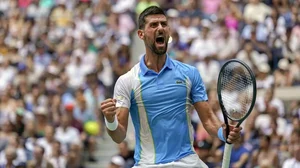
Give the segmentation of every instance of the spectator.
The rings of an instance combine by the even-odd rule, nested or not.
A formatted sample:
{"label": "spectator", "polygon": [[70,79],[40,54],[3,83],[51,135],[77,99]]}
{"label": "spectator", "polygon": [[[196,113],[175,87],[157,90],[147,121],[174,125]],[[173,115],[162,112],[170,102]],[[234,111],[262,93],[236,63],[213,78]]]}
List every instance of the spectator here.
{"label": "spectator", "polygon": [[[61,146],[63,150],[62,152],[65,154],[68,150],[71,144],[76,144],[81,143],[80,140],[80,136],[79,131],[75,128],[71,126],[70,119],[68,115],[64,114],[62,115],[60,126],[56,128],[54,137],[60,143],[59,146]],[[54,144],[57,145],[59,144]],[[53,146],[53,143],[52,144]],[[52,152],[53,154],[53,151]]]}
{"label": "spectator", "polygon": [[[236,167],[245,168],[250,157],[250,151],[247,146],[247,145],[244,140],[244,136],[243,134],[239,142],[235,144],[234,145],[232,149],[232,153],[230,161],[230,167]],[[222,158],[222,154],[224,151],[224,145],[217,151],[216,155],[220,158],[218,159],[221,160]]]}
{"label": "spectator", "polygon": [[256,80],[257,84],[257,88],[260,89],[266,89],[271,88],[274,84],[274,76],[270,74],[271,68],[270,70],[270,66],[266,63],[262,63],[258,65],[257,70]]}
{"label": "spectator", "polygon": [[242,50],[238,52],[236,57],[244,62],[248,65],[249,65],[251,69],[255,69],[259,64],[267,63],[268,62],[268,58],[264,55],[260,54],[252,47],[254,47],[251,41],[246,41]]}
{"label": "spectator", "polygon": [[211,36],[210,31],[212,26],[210,21],[208,20],[203,20],[201,24],[202,24],[201,36],[194,40],[191,45],[190,50],[190,54],[193,58],[194,56],[194,60],[199,61],[203,61],[203,59],[207,56],[215,55],[217,51],[216,42]]}
{"label": "spectator", "polygon": [[247,22],[249,23],[254,21],[260,23],[262,23],[265,19],[267,15],[271,14],[271,8],[259,0],[250,0],[248,4],[245,6],[244,13],[244,17],[246,21]]}
{"label": "spectator", "polygon": [[0,149],[1,149],[0,151],[4,149],[5,149],[5,148],[8,144],[11,139],[15,136],[15,134],[13,126],[14,126],[12,122],[8,121],[5,121],[2,125],[2,127],[0,133]]}
{"label": "spectator", "polygon": [[120,156],[114,156],[111,158],[110,165],[109,164],[108,168],[122,168],[123,167],[125,163],[124,159]]}
{"label": "spectator", "polygon": [[16,149],[14,147],[10,146],[8,146],[5,151],[5,156],[4,160],[0,162],[0,166],[1,168],[10,167],[21,166],[15,163],[14,162],[17,157]]}
{"label": "spectator", "polygon": [[34,153],[34,158],[31,160],[27,162],[27,166],[30,168],[42,168],[46,167],[48,168],[52,168],[52,165],[49,164],[45,158],[45,154],[44,156],[45,151],[43,147],[39,146],[35,146]]}
{"label": "spectator", "polygon": [[269,36],[273,38],[277,36],[279,36],[280,39],[284,39],[284,38],[286,31],[286,25],[284,17],[279,15],[281,14],[279,12],[277,9],[273,8],[271,14],[267,16],[265,20],[266,26],[268,30],[270,35]]}
{"label": "spectator", "polygon": [[123,168],[129,168],[133,167],[135,162],[134,161],[134,151],[130,150],[128,146],[128,142],[126,141],[124,141],[118,145],[119,149],[119,156],[121,156],[124,160],[124,164]]}
{"label": "spectator", "polygon": [[265,136],[261,136],[260,141],[260,148],[254,151],[252,157],[252,167],[259,166],[273,165],[275,167],[279,167],[278,162],[278,158],[276,149],[272,149],[270,145],[271,141],[271,140],[270,136],[264,135]]}
{"label": "spectator", "polygon": [[232,1],[231,1],[225,0],[227,1],[222,1],[222,3],[220,5],[218,13],[218,17],[220,20],[224,20],[226,27],[230,30],[238,31],[240,28],[240,23],[243,18],[242,16],[242,12],[241,12],[236,4]]}
{"label": "spectator", "polygon": [[279,69],[275,70],[274,75],[275,79],[274,84],[275,82],[275,87],[283,87],[288,86],[288,82],[291,80],[289,79],[291,75],[290,76],[289,66],[290,68],[289,61],[286,59],[281,59],[278,63],[278,68]]}
{"label": "spectator", "polygon": [[67,162],[65,157],[62,153],[61,148],[61,143],[58,141],[54,141],[52,144],[52,150],[53,150],[52,154],[48,159],[48,161],[53,168],[67,167],[66,166]]}
{"label": "spectator", "polygon": [[277,108],[279,116],[284,117],[285,115],[285,110],[283,101],[278,98],[276,98],[274,94],[275,90],[275,88],[271,88],[267,89],[264,95],[265,96],[258,96],[256,106],[257,104],[257,110],[262,113],[265,112],[268,107],[268,106],[272,106]]}
{"label": "spectator", "polygon": [[288,159],[283,163],[283,167],[281,168],[296,168],[300,166],[300,150],[299,145],[297,146],[295,146],[293,153],[293,157],[289,159]]}
{"label": "spectator", "polygon": [[204,83],[207,87],[207,89],[210,89],[210,87],[214,87],[214,84],[217,83],[217,79],[220,69],[221,68],[219,63],[217,61],[213,60],[212,55],[208,55],[203,58],[203,61],[199,62],[195,65],[199,71],[202,76],[203,74],[203,78],[202,79]]}
{"label": "spectator", "polygon": [[235,31],[229,30],[231,29],[223,25],[221,29],[222,32],[220,37],[217,39],[218,41],[217,43],[219,47],[218,49],[217,58],[215,58],[219,61],[223,62],[229,59],[234,58],[239,48],[239,43],[238,39],[237,34]]}
{"label": "spectator", "polygon": [[54,133],[55,128],[52,126],[51,125],[47,125],[45,129],[45,136],[41,138],[37,139],[36,143],[42,148],[43,148],[43,155],[46,157],[48,157],[52,156],[52,144],[55,140],[54,135],[55,131]]}
{"label": "spectator", "polygon": [[83,166],[82,160],[83,161],[85,160],[83,159],[82,158],[82,147],[80,145],[76,144],[72,144],[70,148],[70,150],[68,154],[67,155],[67,166],[65,167],[70,168],[82,168]]}
{"label": "spectator", "polygon": [[48,115],[45,107],[40,106],[35,109],[35,113],[36,123],[35,123],[37,127],[36,126],[37,136],[40,137],[46,136],[45,135],[45,130],[47,125]]}
{"label": "spectator", "polygon": [[300,53],[297,53],[297,57],[296,55],[294,62],[290,65],[289,69],[290,73],[290,75],[288,83],[289,86],[300,85]]}
{"label": "spectator", "polygon": [[179,42],[183,44],[189,44],[195,39],[199,36],[199,29],[198,31],[197,27],[193,26],[191,21],[192,21],[190,16],[186,13],[182,13],[180,19],[181,24],[177,27],[176,26],[176,31],[178,34],[180,42],[179,40]]}
{"label": "spectator", "polygon": [[208,142],[205,140],[201,141],[199,141],[195,143],[194,147],[196,152],[203,162],[209,167],[213,167],[217,166],[215,164],[215,159],[214,161],[211,157],[210,159],[210,152],[212,148],[213,144],[210,142]]}

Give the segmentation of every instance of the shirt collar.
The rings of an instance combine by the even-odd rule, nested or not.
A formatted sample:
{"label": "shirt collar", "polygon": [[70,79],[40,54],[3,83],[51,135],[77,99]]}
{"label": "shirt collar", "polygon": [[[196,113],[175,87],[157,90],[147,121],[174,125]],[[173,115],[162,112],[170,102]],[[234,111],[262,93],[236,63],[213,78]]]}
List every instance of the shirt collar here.
{"label": "shirt collar", "polygon": [[[149,70],[145,63],[145,56],[144,54],[140,60],[140,67],[142,75],[145,76],[148,71],[152,71],[150,68]],[[167,54],[165,63],[161,71],[162,71],[167,68],[170,69],[174,68],[173,67],[172,61],[170,57],[167,55],[169,54]]]}

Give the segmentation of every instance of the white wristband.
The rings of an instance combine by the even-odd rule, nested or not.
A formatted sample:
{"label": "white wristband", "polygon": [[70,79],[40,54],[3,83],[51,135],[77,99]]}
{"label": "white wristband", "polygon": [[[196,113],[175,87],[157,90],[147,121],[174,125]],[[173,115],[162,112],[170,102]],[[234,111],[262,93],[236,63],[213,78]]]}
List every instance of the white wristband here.
{"label": "white wristband", "polygon": [[106,127],[109,129],[107,130],[114,131],[117,129],[118,125],[118,120],[116,115],[115,114],[115,118],[113,122],[112,123],[108,122],[106,118],[104,116],[105,119],[105,121]]}

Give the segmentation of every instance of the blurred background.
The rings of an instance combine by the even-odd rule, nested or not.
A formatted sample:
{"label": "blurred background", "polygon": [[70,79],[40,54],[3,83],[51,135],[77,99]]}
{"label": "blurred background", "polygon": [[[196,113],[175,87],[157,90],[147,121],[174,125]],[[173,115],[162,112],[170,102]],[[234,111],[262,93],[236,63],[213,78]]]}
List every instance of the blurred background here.
{"label": "blurred background", "polygon": [[[253,112],[244,124],[242,141],[234,146],[231,161],[231,168],[275,168],[279,167],[290,168],[299,168],[300,155],[300,29],[299,0],[0,0],[0,167],[61,168],[94,168],[127,168],[133,166],[134,131],[130,123],[126,141],[117,146],[107,135],[100,109],[100,104],[104,99],[112,97],[114,84],[118,77],[126,72],[136,63],[144,52],[144,44],[136,35],[138,15],[146,8],[153,5],[159,6],[165,10],[169,18],[169,25],[172,31],[172,40],[169,44],[168,53],[170,57],[197,67],[207,88],[210,103],[217,116],[222,120],[222,114],[219,107],[216,92],[216,82],[220,68],[227,59],[237,58],[247,63],[256,74],[258,93],[257,101]],[[220,166],[224,144],[216,138],[210,137],[203,127],[195,111],[191,110],[190,114],[195,131],[195,141],[194,146],[201,159],[211,167]]]}

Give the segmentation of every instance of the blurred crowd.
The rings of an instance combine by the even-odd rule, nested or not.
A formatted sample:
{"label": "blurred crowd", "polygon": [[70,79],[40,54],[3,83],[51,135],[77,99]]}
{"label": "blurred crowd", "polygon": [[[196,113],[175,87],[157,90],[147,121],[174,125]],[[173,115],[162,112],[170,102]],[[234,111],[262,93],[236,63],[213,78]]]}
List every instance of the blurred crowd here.
{"label": "blurred crowd", "polygon": [[[136,18],[146,7],[154,5],[162,7],[166,12],[172,32],[172,38],[169,42],[168,55],[173,58],[197,67],[207,88],[210,103],[218,117],[223,121],[216,94],[216,82],[220,68],[226,60],[234,58],[240,59],[249,65],[255,73],[258,89],[267,91],[258,97],[254,111],[245,122],[241,142],[234,145],[231,160],[231,167],[238,168],[248,167],[265,168],[281,167],[292,168],[300,166],[300,100],[286,102],[274,96],[279,87],[300,87],[300,0],[294,0],[0,0],[0,167],[37,167],[69,168],[84,167],[87,161],[96,162],[97,139],[104,135],[105,128],[99,105],[104,99],[112,96],[114,84],[117,78],[129,70],[135,63],[130,52],[136,28]],[[217,139],[210,137],[203,127],[195,111],[191,111],[192,123],[195,129],[195,148],[201,159],[211,167],[220,166],[224,144]],[[131,167],[133,163],[133,152],[125,141],[118,146],[119,152],[111,158],[109,168]]]}

